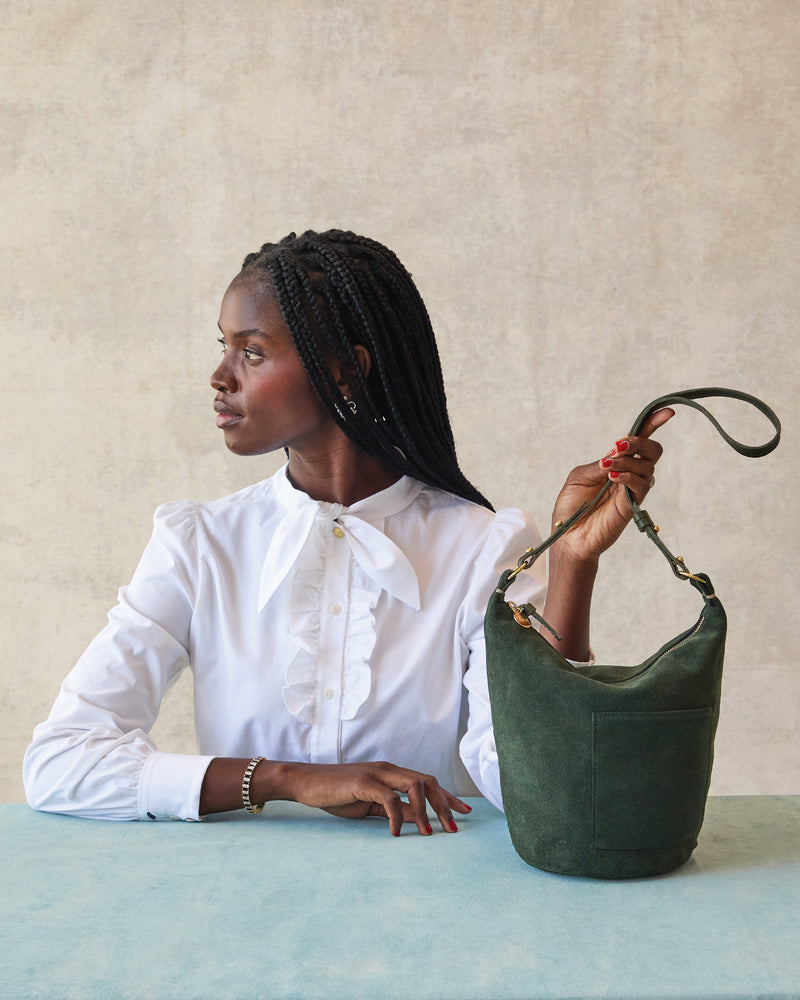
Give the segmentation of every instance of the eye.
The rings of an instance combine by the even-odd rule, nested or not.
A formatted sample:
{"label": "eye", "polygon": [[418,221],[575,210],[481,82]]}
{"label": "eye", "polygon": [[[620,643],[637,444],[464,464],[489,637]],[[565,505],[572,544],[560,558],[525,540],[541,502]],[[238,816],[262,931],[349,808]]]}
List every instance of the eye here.
{"label": "eye", "polygon": [[216,340],[221,346],[222,350],[222,354],[225,354],[227,350],[227,346],[225,342],[224,337],[220,337]]}
{"label": "eye", "polygon": [[263,355],[253,349],[248,347],[243,349],[242,353],[246,361],[250,361],[249,362],[261,360],[263,359]]}

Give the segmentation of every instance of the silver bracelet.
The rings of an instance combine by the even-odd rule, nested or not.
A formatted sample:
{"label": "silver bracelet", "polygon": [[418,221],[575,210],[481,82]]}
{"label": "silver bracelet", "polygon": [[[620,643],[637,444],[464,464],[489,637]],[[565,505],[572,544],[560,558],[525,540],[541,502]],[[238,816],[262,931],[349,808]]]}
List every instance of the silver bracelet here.
{"label": "silver bracelet", "polygon": [[242,782],[242,796],[243,804],[247,811],[253,814],[258,814],[262,812],[264,808],[264,804],[257,805],[252,803],[250,799],[250,782],[255,769],[259,762],[266,759],[262,756],[255,756],[249,763],[245,771]]}

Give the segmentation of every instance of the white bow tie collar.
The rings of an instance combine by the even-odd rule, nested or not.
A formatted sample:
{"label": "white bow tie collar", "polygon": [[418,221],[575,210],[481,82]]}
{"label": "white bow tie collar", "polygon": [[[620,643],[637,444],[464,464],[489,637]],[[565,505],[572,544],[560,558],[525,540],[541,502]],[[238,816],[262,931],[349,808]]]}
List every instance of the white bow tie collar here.
{"label": "white bow tie collar", "polygon": [[397,545],[382,532],[384,518],[407,507],[421,491],[423,485],[408,477],[403,477],[390,487],[349,507],[313,500],[290,484],[285,466],[273,479],[276,497],[286,512],[274,533],[262,567],[258,596],[258,612],[262,611],[296,564],[317,521],[329,522],[332,530],[338,525],[350,547],[352,555],[363,571],[376,585],[415,610],[420,608],[419,582],[411,563]]}

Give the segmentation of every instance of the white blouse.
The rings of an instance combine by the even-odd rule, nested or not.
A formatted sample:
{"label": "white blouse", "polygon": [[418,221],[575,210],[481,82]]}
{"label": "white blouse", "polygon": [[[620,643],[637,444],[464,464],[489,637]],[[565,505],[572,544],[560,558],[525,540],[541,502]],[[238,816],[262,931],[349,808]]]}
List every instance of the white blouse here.
{"label": "white blouse", "polygon": [[[483,794],[502,809],[486,677],[483,620],[488,599],[501,573],[540,538],[530,518],[517,508],[493,512],[407,477],[351,507],[314,501],[290,484],[285,467],[271,478],[212,503],[169,503],[156,510],[153,534],[129,586],[122,588],[108,622],[66,678],[48,720],[37,727],[23,766],[29,804],[43,810],[114,819],[198,819],[200,789],[209,761],[217,756],[327,763],[382,760],[431,774],[456,795]],[[193,669],[197,756],[159,752],[148,735],[166,691],[185,667]],[[510,593],[519,603],[542,604],[546,584],[541,569],[520,573]]]}

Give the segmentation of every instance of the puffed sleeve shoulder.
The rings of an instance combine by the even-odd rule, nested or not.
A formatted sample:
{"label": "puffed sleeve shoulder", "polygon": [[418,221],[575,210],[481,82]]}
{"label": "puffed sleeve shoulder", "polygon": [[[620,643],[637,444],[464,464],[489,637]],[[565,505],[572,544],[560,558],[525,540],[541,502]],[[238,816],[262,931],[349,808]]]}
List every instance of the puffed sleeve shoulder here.
{"label": "puffed sleeve shoulder", "polygon": [[189,639],[198,574],[196,504],[172,503],[159,507],[154,516],[153,533],[129,585],[119,590],[118,603],[109,613],[108,622],[65,679],[48,719],[36,728],[24,762],[23,773],[28,799],[33,808],[82,816],[122,820],[145,818],[197,818],[200,788],[210,757],[161,753],[148,735],[166,692],[189,661]]}
{"label": "puffed sleeve shoulder", "polygon": [[[460,755],[474,782],[485,797],[502,810],[498,761],[492,725],[488,688],[484,634],[484,618],[487,605],[503,571],[514,566],[527,548],[536,546],[542,538],[530,515],[516,508],[500,510],[495,516],[475,562],[463,609],[462,636],[468,650],[468,665],[464,679],[469,709],[467,729],[460,743]],[[530,569],[519,574],[509,590],[509,597],[519,603],[530,603],[537,607],[543,605],[546,592],[546,576],[544,561],[540,560]]]}
{"label": "puffed sleeve shoulder", "polygon": [[130,609],[166,627],[172,636],[186,646],[197,581],[197,505],[192,503],[171,502],[158,507],[153,518],[153,532],[129,585],[120,590],[118,607],[111,612],[110,618],[121,608]]}
{"label": "puffed sleeve shoulder", "polygon": [[[465,634],[483,636],[483,622],[488,601],[503,571],[516,565],[519,559],[528,548],[538,545],[542,539],[539,531],[532,518],[526,511],[516,508],[506,508],[495,514],[480,551],[474,562],[464,610]],[[543,600],[546,590],[545,559],[536,562],[532,569],[519,574],[508,593],[519,603],[529,601],[538,606]]]}

